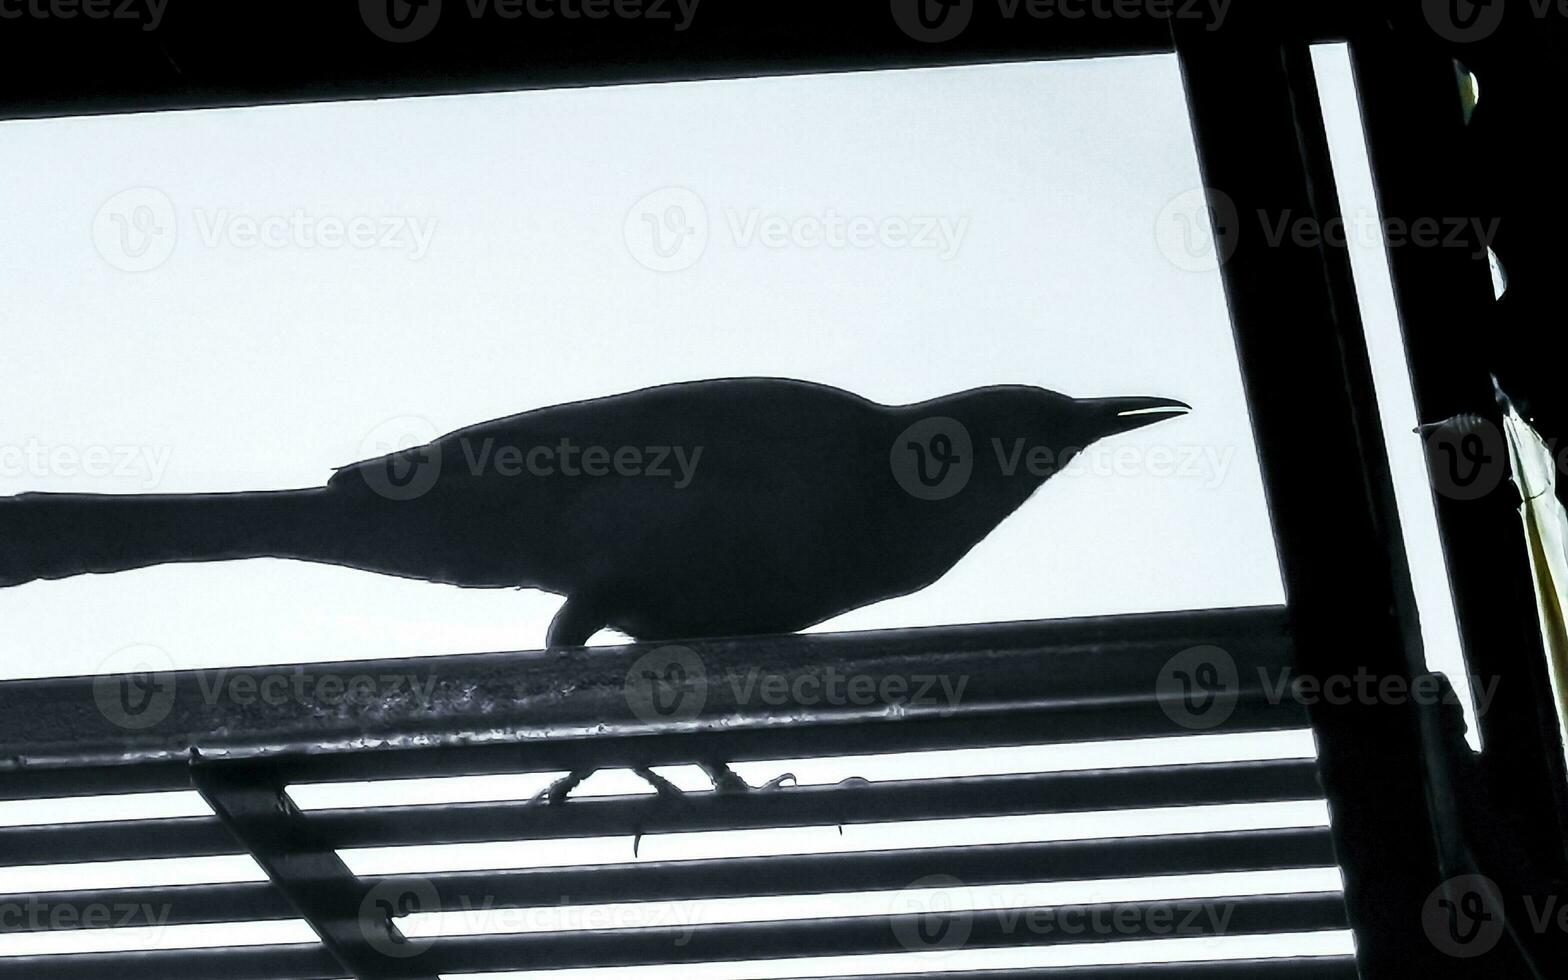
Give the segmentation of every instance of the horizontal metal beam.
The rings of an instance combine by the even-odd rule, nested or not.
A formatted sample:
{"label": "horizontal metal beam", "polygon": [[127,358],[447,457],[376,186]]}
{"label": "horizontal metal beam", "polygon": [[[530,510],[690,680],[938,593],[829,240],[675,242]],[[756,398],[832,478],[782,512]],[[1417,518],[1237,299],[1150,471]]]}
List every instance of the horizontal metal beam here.
{"label": "horizontal metal beam", "polygon": [[[257,950],[252,961],[239,965],[227,954],[212,956],[203,951],[187,953],[144,953],[80,955],[47,959],[31,957],[41,972],[26,974],[15,972],[0,959],[0,976],[31,980],[99,980],[109,974],[120,980],[339,980],[329,969],[312,972],[303,964],[320,961],[301,947],[264,947]],[[971,971],[849,977],[841,980],[1359,980],[1353,957],[1309,957],[1186,963],[1141,964],[1125,966],[1053,968],[1033,970]],[[289,972],[257,972],[274,968]],[[27,964],[18,964],[17,970],[29,968]]]}
{"label": "horizontal metal beam", "polygon": [[[741,795],[692,794],[680,800],[634,797],[571,800],[557,806],[521,801],[311,811],[305,819],[315,835],[337,848],[650,834],[687,831],[850,824],[1006,815],[1322,799],[1314,761],[1285,760],[1052,773],[963,779],[797,787]],[[0,828],[0,850],[12,865],[222,855],[242,850],[216,817],[179,818]]]}
{"label": "horizontal metal beam", "polygon": [[[474,746],[404,747],[384,752],[376,747],[275,758],[270,762],[293,783],[363,781],[370,771],[379,779],[564,771],[593,767],[618,768],[683,764],[698,758],[755,761],[943,750],[958,745],[970,748],[1067,743],[1192,735],[1153,701],[1137,705],[1060,710],[1047,713],[1011,712],[949,718],[886,720],[853,725],[804,724],[794,728],[754,729],[602,739],[553,739],[522,744],[500,742]],[[190,788],[183,763],[139,763],[117,766],[35,769],[0,775],[0,800],[186,790]],[[1307,729],[1306,710],[1292,700],[1278,705],[1257,697],[1240,700],[1224,724],[1203,734],[1240,733]]]}
{"label": "horizontal metal beam", "polygon": [[[193,748],[209,759],[296,759],[290,779],[346,778],[345,769],[362,778],[371,757],[379,774],[393,775],[399,752],[464,754],[504,745],[513,757],[506,770],[572,768],[591,756],[602,761],[606,738],[657,735],[659,740],[618,743],[639,765],[682,760],[649,758],[649,751],[671,737],[690,737],[715,750],[777,754],[788,742],[779,732],[869,722],[932,723],[950,733],[994,716],[1048,710],[1072,737],[1098,738],[1185,732],[1165,714],[1155,684],[1172,656],[1192,646],[1219,645],[1240,665],[1235,726],[1290,727],[1305,715],[1297,705],[1262,705],[1261,673],[1273,676],[1293,662],[1282,609],[1272,607],[987,626],[755,638],[694,643],[166,673],[140,676],[0,682],[0,774],[1,798],[112,791],[121,767],[145,767],[124,777],[135,789],[184,785],[183,766]],[[672,656],[680,658],[686,679],[672,704],[654,700],[647,671]],[[800,736],[801,755],[852,751],[839,731]]]}
{"label": "horizontal metal beam", "polygon": [[[441,973],[530,968],[539,970],[641,965],[651,963],[695,963],[908,951],[934,918],[965,929],[964,949],[1130,941],[1171,937],[1173,923],[1182,923],[1190,937],[1345,929],[1344,899],[1338,892],[1308,895],[1227,897],[1184,901],[1097,904],[1072,907],[958,912],[948,916],[926,914],[729,925],[474,937],[438,941],[419,962]],[[1027,925],[1031,922],[1066,922],[1070,917],[1075,926],[1088,922],[1111,923],[1107,928],[1043,929]]]}
{"label": "horizontal metal beam", "polygon": [[106,953],[51,955],[31,955],[0,958],[0,980],[103,980],[108,976],[120,980],[346,980],[343,969],[331,954],[320,944],[283,945],[211,948],[159,951],[121,951]]}
{"label": "horizontal metal beam", "polygon": [[1350,957],[1310,957],[1187,963],[1166,963],[1100,967],[1067,967],[1032,970],[974,971],[845,977],[837,980],[1359,980],[1354,960]]}
{"label": "horizontal metal beam", "polygon": [[[732,925],[481,936],[438,940],[412,961],[440,973],[516,970],[580,969],[665,963],[697,963],[915,951],[932,915],[900,915]],[[1336,930],[1345,928],[1343,902],[1339,892],[1289,896],[1252,896],[995,911],[958,912],[943,917],[937,936],[962,932],[964,949],[1169,939],[1179,923],[1188,937]],[[77,980],[112,975],[123,980],[282,980],[335,980],[341,972],[319,946],[293,946],[169,952],[0,959],[0,978],[25,977],[29,980]],[[1039,924],[1070,922],[1075,929],[1046,928]],[[1075,928],[1084,923],[1109,923],[1105,927]]]}
{"label": "horizontal metal beam", "polygon": [[[365,878],[365,887],[378,893],[397,893],[426,884],[442,910],[548,907],[568,901],[575,905],[894,890],[930,875],[949,875],[969,885],[982,885],[1309,868],[1335,865],[1331,838],[1327,828],[1300,829],[853,853],[749,858],[721,861],[680,861],[621,866],[505,870]],[[22,915],[0,923],[0,932],[274,920],[296,917],[296,911],[270,883],[235,883],[0,896],[0,907],[22,910]],[[88,920],[84,911],[101,909],[113,914]]]}

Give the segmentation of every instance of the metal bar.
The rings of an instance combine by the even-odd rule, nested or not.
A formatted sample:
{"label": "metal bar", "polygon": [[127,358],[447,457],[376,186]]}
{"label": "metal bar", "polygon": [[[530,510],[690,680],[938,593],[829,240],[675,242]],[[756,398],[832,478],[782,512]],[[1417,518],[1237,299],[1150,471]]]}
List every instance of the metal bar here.
{"label": "metal bar", "polygon": [[311,833],[311,829],[272,774],[258,768],[208,763],[196,758],[191,767],[192,781],[222,822],[264,870],[270,880],[305,919],[340,966],[357,980],[438,980],[434,973],[386,952],[406,943],[392,921],[393,909],[379,909],[369,889],[356,878],[333,849]]}
{"label": "metal bar", "polygon": [[[646,734],[695,734],[888,720],[940,720],[1019,711],[1158,711],[1157,679],[1172,655],[1195,645],[1221,645],[1240,664],[1239,698],[1263,696],[1262,676],[1286,669],[1292,659],[1282,610],[1263,608],[950,628],[706,641],[674,648],[691,673],[674,706],[651,700],[636,671],[671,644],[170,673],[141,676],[0,682],[0,774],[183,762],[193,747],[209,758],[253,758],[357,750],[356,766],[364,767],[367,750],[511,745]],[[769,704],[753,680],[771,677],[828,691],[803,719],[801,704]],[[852,675],[876,682],[869,696],[850,697],[835,681]]]}
{"label": "metal bar", "polygon": [[[1130,941],[1150,939],[1336,930],[1345,928],[1343,903],[1338,892],[1295,896],[1258,896],[966,912],[932,916],[941,922],[936,930],[923,914],[712,926],[501,935],[438,940],[411,960],[439,973],[515,970],[581,969],[665,963],[697,963],[879,953],[916,952],[954,942],[966,949]],[[29,980],[74,980],[111,974],[121,978],[172,980],[261,980],[265,978],[332,980],[340,976],[317,948],[296,946],[0,959],[0,977],[25,977]],[[928,947],[921,938],[935,935]]]}
{"label": "metal bar", "polygon": [[231,883],[0,895],[0,907],[11,912],[0,926],[0,934],[89,929],[150,927],[225,922],[270,921],[297,918],[300,914],[274,885],[262,882]]}
{"label": "metal bar", "polygon": [[[303,947],[262,947],[241,962],[235,951],[175,953],[122,953],[20,958],[30,962],[0,961],[0,978],[13,977],[23,980],[99,980],[109,974],[121,980],[338,980],[330,967]],[[1358,980],[1353,957],[1312,957],[1099,967],[1074,967],[1033,970],[971,971],[852,977],[837,980]]]}
{"label": "metal bar", "polygon": [[1358,980],[1354,959],[1350,957],[1313,957],[1186,963],[1167,963],[1101,967],[1066,967],[1034,970],[976,971],[847,977],[832,980]]}
{"label": "metal bar", "polygon": [[345,969],[323,946],[312,944],[211,948],[146,952],[132,951],[86,954],[16,956],[0,958],[0,977],[9,980],[104,980],[105,976],[121,980],[345,980]]}
{"label": "metal bar", "polygon": [[1322,799],[1322,792],[1311,760],[1078,772],[1012,777],[917,781],[856,786],[802,787],[738,795],[698,794],[681,800],[643,799],[577,800],[555,808],[524,803],[491,803],[406,807],[397,809],[320,811],[310,816],[321,832],[339,847],[516,839],[553,839],[711,830],[850,824],[1138,808]]}
{"label": "metal bar", "polygon": [[[1008,18],[993,6],[980,5],[959,43],[931,43],[903,33],[885,5],[844,4],[833,0],[708,0],[678,27],[675,4],[657,5],[664,17],[568,19],[469,14],[466,4],[434,8],[439,21],[413,44],[389,43],[390,23],[373,21],[375,7],[324,5],[297,0],[239,1],[182,8],[153,34],[133,19],[97,21],[94,32],[58,30],[41,18],[17,21],[14,42],[53,62],[44,51],[59,47],[58,58],[108,62],[103,74],[4,72],[2,116],[13,117],[344,99],[861,69],[1148,52],[1170,49],[1164,23],[1155,17]],[[286,64],[267,54],[280,49],[292,53]],[[219,58],[214,47],[225,42],[230,55]]]}
{"label": "metal bar", "polygon": [[[904,915],[709,926],[489,936],[440,940],[421,958],[441,973],[528,968],[541,970],[639,965],[651,963],[696,963],[870,953],[895,953],[921,948],[920,936],[947,936],[930,918],[963,930],[964,949],[1124,941],[1170,937],[1177,922],[1183,925],[1183,934],[1192,937],[1343,929],[1345,925],[1343,898],[1337,893],[1307,895],[1231,897],[1185,901],[1100,904],[1075,907],[959,912],[949,915]],[[1112,923],[1107,927],[1072,931],[1029,924],[1066,922],[1070,916],[1077,923]]]}
{"label": "metal bar", "polygon": [[[1237,226],[1234,253],[1223,268],[1286,583],[1301,673],[1318,678],[1361,675],[1410,679],[1419,636],[1363,335],[1356,314],[1342,303],[1349,267],[1329,260],[1321,249],[1269,244],[1251,223],[1309,214],[1327,228],[1322,188],[1332,186],[1332,174],[1320,168],[1323,130],[1305,47],[1283,25],[1277,7],[1236,7],[1221,29],[1206,33],[1174,21],[1205,181]],[[1440,879],[1432,802],[1427,793],[1417,718],[1407,704],[1315,705],[1312,714],[1364,977],[1370,980],[1418,975],[1467,976],[1464,966],[1442,955],[1423,933],[1419,910]]]}
{"label": "metal bar", "polygon": [[[317,838],[335,848],[531,839],[559,839],[691,831],[847,824],[1152,807],[1171,807],[1322,799],[1315,764],[1310,760],[1210,764],[855,785],[793,787],[738,795],[693,794],[679,800],[644,797],[569,800],[560,807],[519,801],[314,811],[303,818]],[[217,817],[0,828],[0,852],[17,865],[237,854],[242,849],[226,835]]]}
{"label": "metal bar", "polygon": [[[365,780],[368,771],[383,779],[535,772],[562,772],[580,768],[674,765],[701,758],[754,761],[941,750],[960,745],[970,748],[1115,740],[1192,735],[1155,702],[1123,707],[1070,709],[1045,713],[1003,712],[930,719],[882,720],[861,724],[803,724],[797,727],[612,738],[563,738],[520,743],[503,742],[464,746],[455,739],[432,738],[438,747],[388,749],[375,745],[302,755],[264,757],[292,784]],[[92,795],[120,792],[189,789],[183,764],[165,762],[79,768],[30,769],[0,778],[0,800]],[[1309,725],[1304,707],[1290,699],[1276,705],[1266,698],[1248,697],[1239,701],[1225,723],[1204,734],[1305,730]]]}
{"label": "metal bar", "polygon": [[[1490,709],[1480,717],[1493,820],[1507,823],[1503,836],[1539,870],[1565,875],[1565,822],[1568,818],[1568,785],[1519,516],[1517,489],[1509,479],[1492,379],[1495,371],[1509,387],[1529,363],[1551,364],[1528,333],[1498,329],[1504,314],[1496,302],[1484,247],[1474,231],[1493,219],[1499,188],[1471,166],[1497,132],[1468,130],[1463,120],[1450,52],[1398,42],[1396,35],[1385,28],[1357,32],[1351,49],[1379,203],[1384,219],[1411,227],[1419,220],[1463,221],[1468,226],[1453,234],[1465,247],[1388,249],[1418,417],[1433,423],[1461,414],[1480,415],[1493,426],[1481,447],[1487,458],[1470,471],[1460,470],[1435,447],[1432,456],[1436,509],[1469,669],[1483,679],[1500,677]],[[1550,391],[1513,388],[1515,394],[1546,400]],[[1486,107],[1506,112],[1506,92]],[[1435,158],[1453,161],[1453,169],[1428,166]]]}
{"label": "metal bar", "polygon": [[[372,891],[398,893],[428,882],[443,910],[541,907],[561,904],[590,905],[619,902],[699,900],[741,896],[818,894],[900,889],[921,878],[941,874],[975,885],[1293,869],[1333,866],[1332,841],[1326,827],[1155,837],[701,861],[655,862],[630,866],[524,869],[365,878]],[[57,921],[65,928],[96,928],[295,918],[295,909],[269,884],[243,883],[0,896],[0,907],[23,910],[0,926],[0,933],[46,931]],[[92,907],[124,912],[110,921],[85,921],[81,911]]]}

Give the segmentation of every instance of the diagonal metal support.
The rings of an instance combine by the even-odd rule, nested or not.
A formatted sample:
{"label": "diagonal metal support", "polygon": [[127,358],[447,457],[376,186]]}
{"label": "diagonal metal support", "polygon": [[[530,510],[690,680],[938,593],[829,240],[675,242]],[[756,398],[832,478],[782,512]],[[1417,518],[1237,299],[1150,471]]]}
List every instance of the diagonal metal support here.
{"label": "diagonal metal support", "polygon": [[208,761],[193,750],[189,768],[192,784],[212,808],[219,820],[257,861],[273,884],[321,939],[322,944],[356,980],[437,980],[437,973],[420,966],[427,944],[406,939],[392,921],[396,913],[423,909],[426,898],[415,889],[370,888],[356,877],[329,844],[312,833],[308,820],[288,797],[282,779],[269,767]]}

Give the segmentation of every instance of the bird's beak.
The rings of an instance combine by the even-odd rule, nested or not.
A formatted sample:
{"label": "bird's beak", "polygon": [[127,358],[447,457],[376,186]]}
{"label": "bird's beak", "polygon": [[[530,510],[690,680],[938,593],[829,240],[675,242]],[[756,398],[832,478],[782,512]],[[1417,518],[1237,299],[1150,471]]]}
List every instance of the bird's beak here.
{"label": "bird's beak", "polygon": [[1178,400],[1156,397],[1121,397],[1123,398],[1078,399],[1078,404],[1091,412],[1095,420],[1094,427],[1099,438],[1134,430],[1160,421],[1185,415],[1192,411],[1191,406]]}

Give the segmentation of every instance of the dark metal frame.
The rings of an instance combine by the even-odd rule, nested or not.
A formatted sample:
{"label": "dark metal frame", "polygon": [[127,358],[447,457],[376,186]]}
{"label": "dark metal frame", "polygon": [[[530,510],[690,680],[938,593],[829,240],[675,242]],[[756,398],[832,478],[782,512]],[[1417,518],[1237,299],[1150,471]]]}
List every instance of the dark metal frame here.
{"label": "dark metal frame", "polygon": [[[883,4],[708,2],[702,27],[680,35],[648,24],[481,25],[459,18],[419,45],[389,45],[366,32],[353,5],[214,3],[173,9],[158,36],[47,23],[0,40],[96,60],[100,71],[66,78],[15,74],[0,109],[12,117],[1031,59],[1170,50],[1180,53],[1206,182],[1228,194],[1242,213],[1292,211],[1328,219],[1338,211],[1306,45],[1313,40],[1351,39],[1385,208],[1392,215],[1449,214],[1451,197],[1418,158],[1463,140],[1445,56],[1406,5],[1237,3],[1224,24],[1094,19],[1027,25],[988,17],[983,4],[962,41],[928,46],[900,35]],[[1471,669],[1504,681],[1483,727],[1490,751],[1477,761],[1457,743],[1453,721],[1395,706],[1319,706],[1312,711],[1363,977],[1528,975],[1513,944],[1474,962],[1443,957],[1423,935],[1420,910],[1443,878],[1476,864],[1506,884],[1511,898],[1563,876],[1563,771],[1544,680],[1517,520],[1505,490],[1477,503],[1442,502],[1440,511]],[[1309,675],[1411,676],[1421,671],[1419,635],[1349,264],[1335,249],[1272,248],[1245,237],[1224,271],[1288,593],[1295,669]],[[538,662],[453,658],[430,666],[448,676],[541,684],[598,670],[606,683],[561,706],[510,694],[500,715],[394,713],[390,731],[358,718],[336,733],[308,718],[226,711],[220,738],[197,706],[177,706],[167,729],[125,738],[93,721],[90,685],[53,682],[0,683],[0,799],[80,792],[109,777],[116,791],[191,786],[188,750],[198,746],[212,765],[287,761],[290,779],[363,777],[364,754],[342,751],[362,736],[385,738],[395,750],[375,753],[376,773],[512,771],[525,751],[533,768],[684,761],[714,750],[738,759],[832,750],[840,725],[876,719],[822,716],[795,728],[752,714],[739,729],[709,719],[649,732],[625,715],[624,664],[595,657]],[[1135,731],[1157,706],[1146,689],[1112,694],[1117,676],[1069,667],[1073,655],[1153,640],[1221,637],[1262,654],[1282,629],[1277,620],[1196,614],[1063,627],[1036,625],[908,636],[739,641],[727,654],[805,671],[812,663],[868,662],[877,670],[961,669],[998,684],[968,715],[855,728],[886,746],[948,745],[979,733],[1020,739]],[[1484,359],[1463,352],[1441,328],[1457,319],[1484,324],[1491,290],[1483,266],[1440,250],[1402,251],[1393,258],[1418,401],[1425,416],[1492,411]],[[195,780],[254,854],[268,853],[267,807],[287,805],[272,774],[256,798],[215,771]],[[0,832],[0,845],[70,848],[74,829],[58,835]],[[1510,847],[1489,843],[1490,822],[1508,813]],[[1000,655],[1060,657],[1051,671]],[[307,861],[307,873],[343,883],[339,869]],[[609,717],[612,747],[584,738]],[[252,890],[234,889],[224,901],[268,903]],[[826,794],[822,812],[843,814],[844,795]],[[475,732],[512,732],[494,745],[475,745]],[[718,804],[713,820],[744,820],[743,811]],[[1426,143],[1408,141],[1412,118],[1429,129]],[[285,885],[294,873],[280,862],[268,868]]]}

